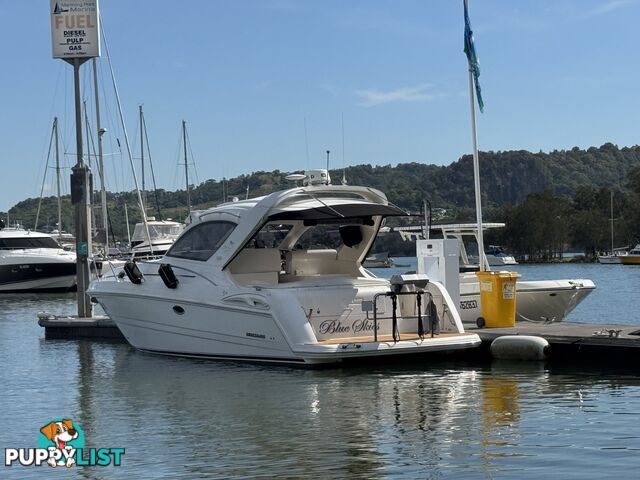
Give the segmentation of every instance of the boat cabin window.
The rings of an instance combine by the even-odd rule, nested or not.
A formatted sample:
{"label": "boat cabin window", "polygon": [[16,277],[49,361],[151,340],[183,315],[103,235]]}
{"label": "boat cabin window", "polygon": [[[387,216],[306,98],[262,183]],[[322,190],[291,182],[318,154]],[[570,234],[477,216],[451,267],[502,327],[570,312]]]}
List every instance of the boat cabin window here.
{"label": "boat cabin window", "polygon": [[208,260],[218,249],[237,225],[233,223],[224,221],[212,221],[200,224],[193,227],[178,238],[167,253],[166,256],[195,260],[204,261]]}
{"label": "boat cabin window", "polygon": [[46,248],[61,248],[57,241],[50,237],[32,237],[24,236],[26,237],[14,238],[4,238],[0,239],[0,249],[23,249]]}
{"label": "boat cabin window", "polygon": [[244,248],[279,248],[284,239],[285,239],[294,225],[288,224],[266,224],[245,246]]}
{"label": "boat cabin window", "polygon": [[310,250],[333,249],[338,249],[343,243],[339,231],[339,225],[317,225],[307,228],[305,231],[298,239],[295,243],[294,250]]}

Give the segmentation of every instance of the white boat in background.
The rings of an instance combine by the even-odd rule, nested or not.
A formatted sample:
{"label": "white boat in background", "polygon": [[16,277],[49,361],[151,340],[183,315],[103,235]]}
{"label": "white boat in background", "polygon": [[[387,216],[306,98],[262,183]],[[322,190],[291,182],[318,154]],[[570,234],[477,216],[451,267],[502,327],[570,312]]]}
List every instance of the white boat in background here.
{"label": "white boat in background", "polygon": [[[560,279],[558,280],[518,280],[516,286],[516,321],[538,322],[545,323],[560,322],[582,301],[595,289],[594,281],[587,279]],[[475,272],[479,270],[479,263],[471,261],[464,246],[472,242],[478,243],[478,232],[477,223],[466,224],[432,225],[430,230],[440,230],[443,238],[456,238],[459,242],[460,250],[459,254],[460,262],[460,314],[464,323],[474,324],[481,315],[479,282]],[[484,228],[492,228],[503,227],[504,223],[483,223]],[[485,261],[485,269],[490,271],[490,266]]]}
{"label": "white boat in background", "polygon": [[142,259],[150,259],[159,258],[163,256],[173,244],[184,228],[184,224],[169,220],[157,220],[153,217],[149,217],[147,223],[151,245],[149,245],[144,223],[136,223],[131,240],[131,250],[132,258],[137,260]]}
{"label": "white boat in background", "polygon": [[327,171],[312,171],[289,178],[306,182],[303,186],[257,198],[224,204],[208,210],[192,213],[190,223],[160,262],[130,262],[124,267],[125,274],[90,283],[89,294],[97,300],[133,346],[141,350],[171,355],[303,364],[335,363],[355,359],[450,351],[475,347],[481,342],[477,334],[465,332],[457,309],[442,284],[417,275],[399,276],[391,280],[375,277],[361,266],[385,217],[406,215],[404,211],[388,203],[385,195],[373,188],[329,185]]}
{"label": "white boat in background", "polygon": [[622,264],[622,258],[628,254],[627,249],[619,249],[614,251],[612,254],[598,254],[597,259],[599,263],[604,264]]}
{"label": "white boat in background", "polygon": [[20,228],[3,228],[4,223],[0,220],[0,292],[26,292],[67,291],[73,289],[76,285],[76,256],[74,252],[65,251],[51,235],[27,230]]}
{"label": "white boat in background", "polygon": [[[494,245],[489,245],[485,252],[485,256],[487,261],[490,266],[496,266],[515,265],[518,263],[513,255],[508,254],[504,248],[500,246]],[[469,257],[473,263],[478,263],[477,255],[474,257]]]}
{"label": "white boat in background", "polygon": [[630,250],[627,254],[620,257],[621,263],[624,265],[640,265],[640,244],[637,244],[634,248]]}
{"label": "white boat in background", "polygon": [[393,261],[390,257],[388,252],[381,252],[373,254],[366,257],[362,265],[366,268],[389,268],[393,265]]}

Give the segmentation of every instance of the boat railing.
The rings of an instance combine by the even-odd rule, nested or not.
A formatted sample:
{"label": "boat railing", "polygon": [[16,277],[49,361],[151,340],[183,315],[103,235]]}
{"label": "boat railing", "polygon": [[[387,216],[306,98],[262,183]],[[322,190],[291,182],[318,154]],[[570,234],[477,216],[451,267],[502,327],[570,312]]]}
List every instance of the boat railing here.
{"label": "boat railing", "polygon": [[[417,323],[417,332],[418,336],[421,340],[425,338],[425,334],[429,333],[432,338],[439,333],[439,324],[437,312],[433,299],[433,295],[429,292],[421,290],[414,291],[397,291],[381,292],[374,295],[372,303],[373,319],[373,341],[378,342],[378,320],[391,320],[391,333],[394,343],[400,340],[400,334],[398,326],[398,296],[416,296],[417,315],[402,315],[402,319],[416,319]],[[392,312],[391,316],[382,317],[378,316],[378,299],[381,297],[390,297],[392,304]],[[423,301],[423,295],[429,300],[425,304],[425,312],[422,311]],[[366,310],[367,319],[369,319],[369,309]],[[425,330],[425,323],[427,327]]]}
{"label": "boat railing", "polygon": [[[185,277],[199,277],[214,286],[218,286],[216,283],[206,276],[199,272],[182,266],[169,264],[172,269],[182,270],[192,275],[179,275]],[[111,262],[107,261],[115,277],[116,281],[124,281],[126,274],[123,270],[119,270],[117,274]],[[160,273],[143,273],[141,279],[147,275],[156,276],[160,276]],[[166,264],[154,262],[140,262],[143,263],[157,265],[161,267]],[[129,262],[137,263],[137,260],[129,260]]]}

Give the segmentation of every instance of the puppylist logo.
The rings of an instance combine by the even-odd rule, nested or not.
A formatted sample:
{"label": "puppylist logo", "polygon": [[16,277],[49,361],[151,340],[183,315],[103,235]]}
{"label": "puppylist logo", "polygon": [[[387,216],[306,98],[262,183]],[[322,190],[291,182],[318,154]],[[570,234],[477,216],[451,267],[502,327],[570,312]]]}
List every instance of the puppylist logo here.
{"label": "puppylist logo", "polygon": [[85,449],[85,437],[82,428],[76,423],[69,419],[54,419],[41,427],[38,436],[37,448],[5,448],[5,466],[10,467],[16,464],[27,466],[39,466],[45,463],[52,467],[94,466],[121,465],[122,457],[125,453],[125,448],[95,448]]}

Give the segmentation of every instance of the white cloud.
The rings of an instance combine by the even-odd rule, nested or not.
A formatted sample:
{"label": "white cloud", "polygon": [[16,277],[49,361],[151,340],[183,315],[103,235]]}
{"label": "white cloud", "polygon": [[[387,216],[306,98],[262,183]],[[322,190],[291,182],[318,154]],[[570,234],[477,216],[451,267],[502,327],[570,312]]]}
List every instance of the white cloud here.
{"label": "white cloud", "polygon": [[631,4],[631,0],[608,0],[597,7],[585,13],[585,17],[591,17],[600,15],[608,13],[618,9],[623,8],[630,4]]}
{"label": "white cloud", "polygon": [[362,99],[357,105],[368,107],[397,101],[408,102],[429,101],[443,96],[441,95],[425,92],[433,86],[429,84],[423,84],[413,87],[404,87],[389,91],[382,91],[375,89],[360,90],[355,93]]}

